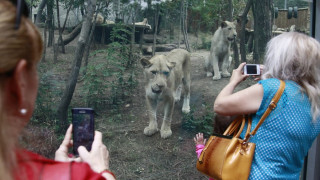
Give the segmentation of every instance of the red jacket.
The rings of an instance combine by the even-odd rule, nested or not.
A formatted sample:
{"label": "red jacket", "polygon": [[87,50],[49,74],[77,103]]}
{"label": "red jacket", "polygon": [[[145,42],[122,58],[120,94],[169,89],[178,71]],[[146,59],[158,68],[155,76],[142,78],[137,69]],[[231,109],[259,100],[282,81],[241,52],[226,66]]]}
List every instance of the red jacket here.
{"label": "red jacket", "polygon": [[14,171],[14,175],[16,180],[105,180],[105,178],[99,174],[93,171],[87,163],[71,162],[60,162],[48,159],[37,154],[24,150],[18,152],[17,156],[18,166],[16,170]]}

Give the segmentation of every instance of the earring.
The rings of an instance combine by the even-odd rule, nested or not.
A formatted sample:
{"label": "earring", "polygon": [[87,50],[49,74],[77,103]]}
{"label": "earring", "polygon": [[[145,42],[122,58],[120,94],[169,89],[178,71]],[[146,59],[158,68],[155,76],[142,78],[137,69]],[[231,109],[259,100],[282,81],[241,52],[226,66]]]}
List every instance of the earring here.
{"label": "earring", "polygon": [[27,111],[27,109],[23,109],[25,108],[21,109],[20,108],[20,112],[22,115],[26,115]]}

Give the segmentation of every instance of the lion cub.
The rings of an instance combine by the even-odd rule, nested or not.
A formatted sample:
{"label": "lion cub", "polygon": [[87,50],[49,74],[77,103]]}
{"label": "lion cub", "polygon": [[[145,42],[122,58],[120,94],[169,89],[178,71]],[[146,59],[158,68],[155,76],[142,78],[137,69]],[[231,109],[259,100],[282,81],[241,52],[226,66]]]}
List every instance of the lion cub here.
{"label": "lion cub", "polygon": [[[208,57],[205,62],[205,68],[207,72],[207,77],[213,76],[212,80],[217,80],[221,79],[221,75],[223,77],[230,77],[230,72],[229,74],[228,69],[231,63],[232,57],[231,59],[230,47],[232,42],[233,42],[237,35],[236,30],[236,20],[235,22],[223,21],[220,26],[215,32],[212,38],[211,43],[210,55]],[[220,74],[220,70],[222,71]]]}
{"label": "lion cub", "polygon": [[168,55],[157,55],[153,57],[149,60],[141,59],[141,63],[144,68],[144,72],[146,81],[145,83],[146,101],[147,108],[150,121],[148,126],[144,130],[144,134],[148,136],[152,135],[158,131],[157,115],[156,113],[159,102],[164,102],[164,116],[160,132],[162,138],[167,138],[172,135],[171,126],[171,121],[175,102],[180,100],[182,85],[184,89],[184,100],[182,110],[183,112],[188,113],[190,110],[189,102],[190,98],[190,54],[186,50],[180,49],[176,49],[171,51]]}

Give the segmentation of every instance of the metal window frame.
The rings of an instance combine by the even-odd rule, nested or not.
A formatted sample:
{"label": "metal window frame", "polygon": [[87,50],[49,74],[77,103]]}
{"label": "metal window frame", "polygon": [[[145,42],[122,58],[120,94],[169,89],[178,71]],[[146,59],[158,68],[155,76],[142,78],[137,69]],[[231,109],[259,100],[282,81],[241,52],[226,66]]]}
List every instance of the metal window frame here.
{"label": "metal window frame", "polygon": [[[310,180],[319,180],[320,178],[320,134],[313,143],[308,153],[305,163],[303,175],[303,179]],[[316,0],[313,0],[313,3],[312,3],[310,8],[312,9],[311,18],[311,28],[310,26],[311,31],[310,35],[319,41],[320,41],[320,2]]]}

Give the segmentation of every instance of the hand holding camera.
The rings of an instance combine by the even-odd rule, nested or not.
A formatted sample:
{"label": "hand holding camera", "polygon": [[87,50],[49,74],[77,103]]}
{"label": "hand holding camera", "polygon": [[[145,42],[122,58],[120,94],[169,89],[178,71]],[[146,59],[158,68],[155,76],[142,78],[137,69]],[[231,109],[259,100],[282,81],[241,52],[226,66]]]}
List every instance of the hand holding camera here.
{"label": "hand holding camera", "polygon": [[255,81],[261,80],[261,75],[263,71],[264,67],[264,65],[260,64],[262,65],[258,64],[246,64],[244,67],[244,74],[251,75],[252,75],[252,78],[253,76]]}
{"label": "hand holding camera", "polygon": [[262,74],[260,72],[260,65],[258,64],[246,64],[243,69],[244,74],[247,75],[258,75]]}

